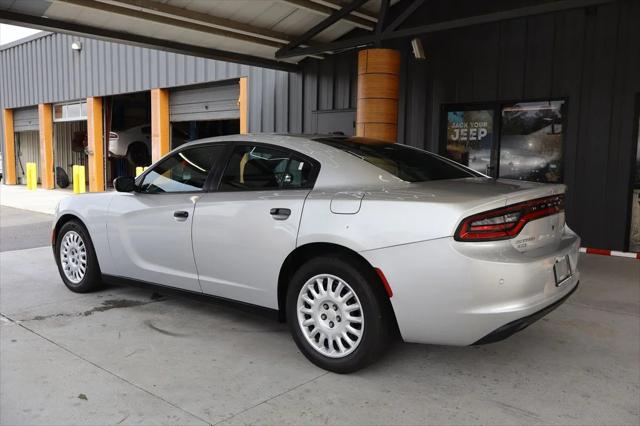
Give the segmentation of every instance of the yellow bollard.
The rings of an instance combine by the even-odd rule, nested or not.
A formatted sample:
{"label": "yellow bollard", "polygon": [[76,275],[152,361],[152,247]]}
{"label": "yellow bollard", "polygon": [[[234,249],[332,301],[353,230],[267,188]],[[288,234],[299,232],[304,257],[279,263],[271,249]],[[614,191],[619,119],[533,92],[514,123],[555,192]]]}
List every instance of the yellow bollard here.
{"label": "yellow bollard", "polygon": [[31,189],[33,190],[37,190],[37,165],[36,163],[32,163],[31,173],[32,173],[31,181],[32,185]]}
{"label": "yellow bollard", "polygon": [[73,179],[73,190],[75,194],[81,193],[86,193],[85,171],[85,167],[81,165],[73,165],[72,171]]}
{"label": "yellow bollard", "polygon": [[77,167],[78,166],[74,165],[72,167],[72,174],[73,190],[74,194],[76,194],[80,191],[79,190],[78,186],[79,182],[77,170]]}
{"label": "yellow bollard", "polygon": [[147,170],[147,167],[138,166],[140,167],[136,167],[136,172],[135,176],[137,177],[145,171]]}
{"label": "yellow bollard", "polygon": [[27,189],[32,190],[37,190],[37,167],[36,163],[30,162],[26,164],[26,183]]}
{"label": "yellow bollard", "polygon": [[31,173],[32,166],[31,168],[32,163],[26,163],[26,169],[25,173],[26,183],[26,187],[27,189],[31,189],[32,184],[31,183],[32,171]]}

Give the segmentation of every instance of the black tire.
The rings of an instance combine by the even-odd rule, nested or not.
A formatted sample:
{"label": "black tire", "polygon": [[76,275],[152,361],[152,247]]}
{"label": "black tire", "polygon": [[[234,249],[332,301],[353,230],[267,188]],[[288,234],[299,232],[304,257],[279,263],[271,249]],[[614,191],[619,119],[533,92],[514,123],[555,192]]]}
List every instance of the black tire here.
{"label": "black tire", "polygon": [[[73,220],[66,223],[61,227],[56,236],[55,253],[56,261],[60,275],[65,285],[72,291],[78,293],[86,293],[98,290],[102,287],[101,274],[98,262],[92,242],[86,228],[78,221]],[[86,252],[86,269],[83,277],[77,282],[72,281],[64,272],[61,257],[61,248],[65,238],[70,233],[74,233],[78,235],[84,244]]]}
{"label": "black tire", "polygon": [[129,145],[127,151],[126,158],[132,165],[137,167],[142,166],[146,166],[150,164],[151,160],[147,146],[142,142],[134,142]]}
{"label": "black tire", "polygon": [[[394,324],[387,296],[374,271],[354,260],[343,258],[323,256],[308,261],[299,268],[294,274],[287,290],[286,308],[287,320],[293,338],[298,347],[307,358],[318,367],[337,373],[348,373],[356,371],[376,361],[385,351],[389,345]],[[323,274],[327,274],[337,277],[346,283],[356,295],[362,308],[363,324],[363,329],[359,343],[354,345],[355,349],[351,352],[339,358],[327,356],[312,346],[303,332],[303,327],[298,320],[298,297],[302,289],[310,279]],[[325,304],[319,301],[318,305],[322,306]],[[326,328],[322,331],[332,332]]]}

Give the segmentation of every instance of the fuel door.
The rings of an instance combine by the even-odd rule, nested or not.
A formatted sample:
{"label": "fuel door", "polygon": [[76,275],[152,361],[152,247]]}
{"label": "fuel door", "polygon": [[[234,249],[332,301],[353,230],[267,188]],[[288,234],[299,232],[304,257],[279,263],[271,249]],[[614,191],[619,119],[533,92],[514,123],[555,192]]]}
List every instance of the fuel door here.
{"label": "fuel door", "polygon": [[364,192],[359,191],[357,192],[340,192],[334,195],[331,201],[330,208],[332,213],[337,214],[356,214],[359,212],[364,194]]}

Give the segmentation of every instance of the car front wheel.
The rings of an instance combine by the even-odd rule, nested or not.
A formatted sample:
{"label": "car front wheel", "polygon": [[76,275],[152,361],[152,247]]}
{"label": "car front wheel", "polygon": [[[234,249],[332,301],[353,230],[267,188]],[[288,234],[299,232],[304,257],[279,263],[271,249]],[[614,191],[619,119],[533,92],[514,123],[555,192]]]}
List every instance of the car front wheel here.
{"label": "car front wheel", "polygon": [[339,373],[349,373],[364,367],[377,359],[384,351],[388,345],[391,330],[389,317],[383,294],[377,288],[374,276],[362,265],[335,257],[323,257],[309,260],[295,273],[289,286],[287,296],[287,320],[295,342],[304,355],[312,362],[323,369]]}
{"label": "car front wheel", "polygon": [[87,231],[81,224],[75,221],[71,221],[64,224],[59,231],[57,235],[55,248],[56,260],[60,275],[64,283],[71,291],[79,293],[85,293],[97,290],[102,285],[100,272],[98,263],[93,246]]}

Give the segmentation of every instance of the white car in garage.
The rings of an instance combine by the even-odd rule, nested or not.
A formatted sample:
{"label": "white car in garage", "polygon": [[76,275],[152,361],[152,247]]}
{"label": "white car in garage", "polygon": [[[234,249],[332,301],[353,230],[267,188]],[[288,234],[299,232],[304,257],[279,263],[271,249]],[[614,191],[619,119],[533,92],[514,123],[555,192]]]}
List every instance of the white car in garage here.
{"label": "white car in garage", "polygon": [[[108,152],[110,156],[115,158],[126,157],[129,162],[135,166],[145,166],[151,164],[151,126],[147,124],[135,126],[121,131],[110,131],[109,136]],[[187,141],[187,135],[176,128],[172,128],[172,142],[173,146],[179,146]]]}
{"label": "white car in garage", "polygon": [[116,192],[80,195],[61,200],[55,214],[53,247],[61,278],[71,291],[85,292],[99,289],[103,282],[137,282],[161,285],[272,309],[288,322],[293,338],[304,355],[321,368],[343,373],[357,370],[379,357],[397,331],[406,342],[454,345],[468,345],[494,342],[519,331],[561,304],[577,287],[579,237],[565,224],[564,203],[565,186],[510,180],[493,179],[434,154],[411,147],[368,139],[332,136],[238,135],[196,141],[175,149],[137,178],[125,177],[115,179]]}

